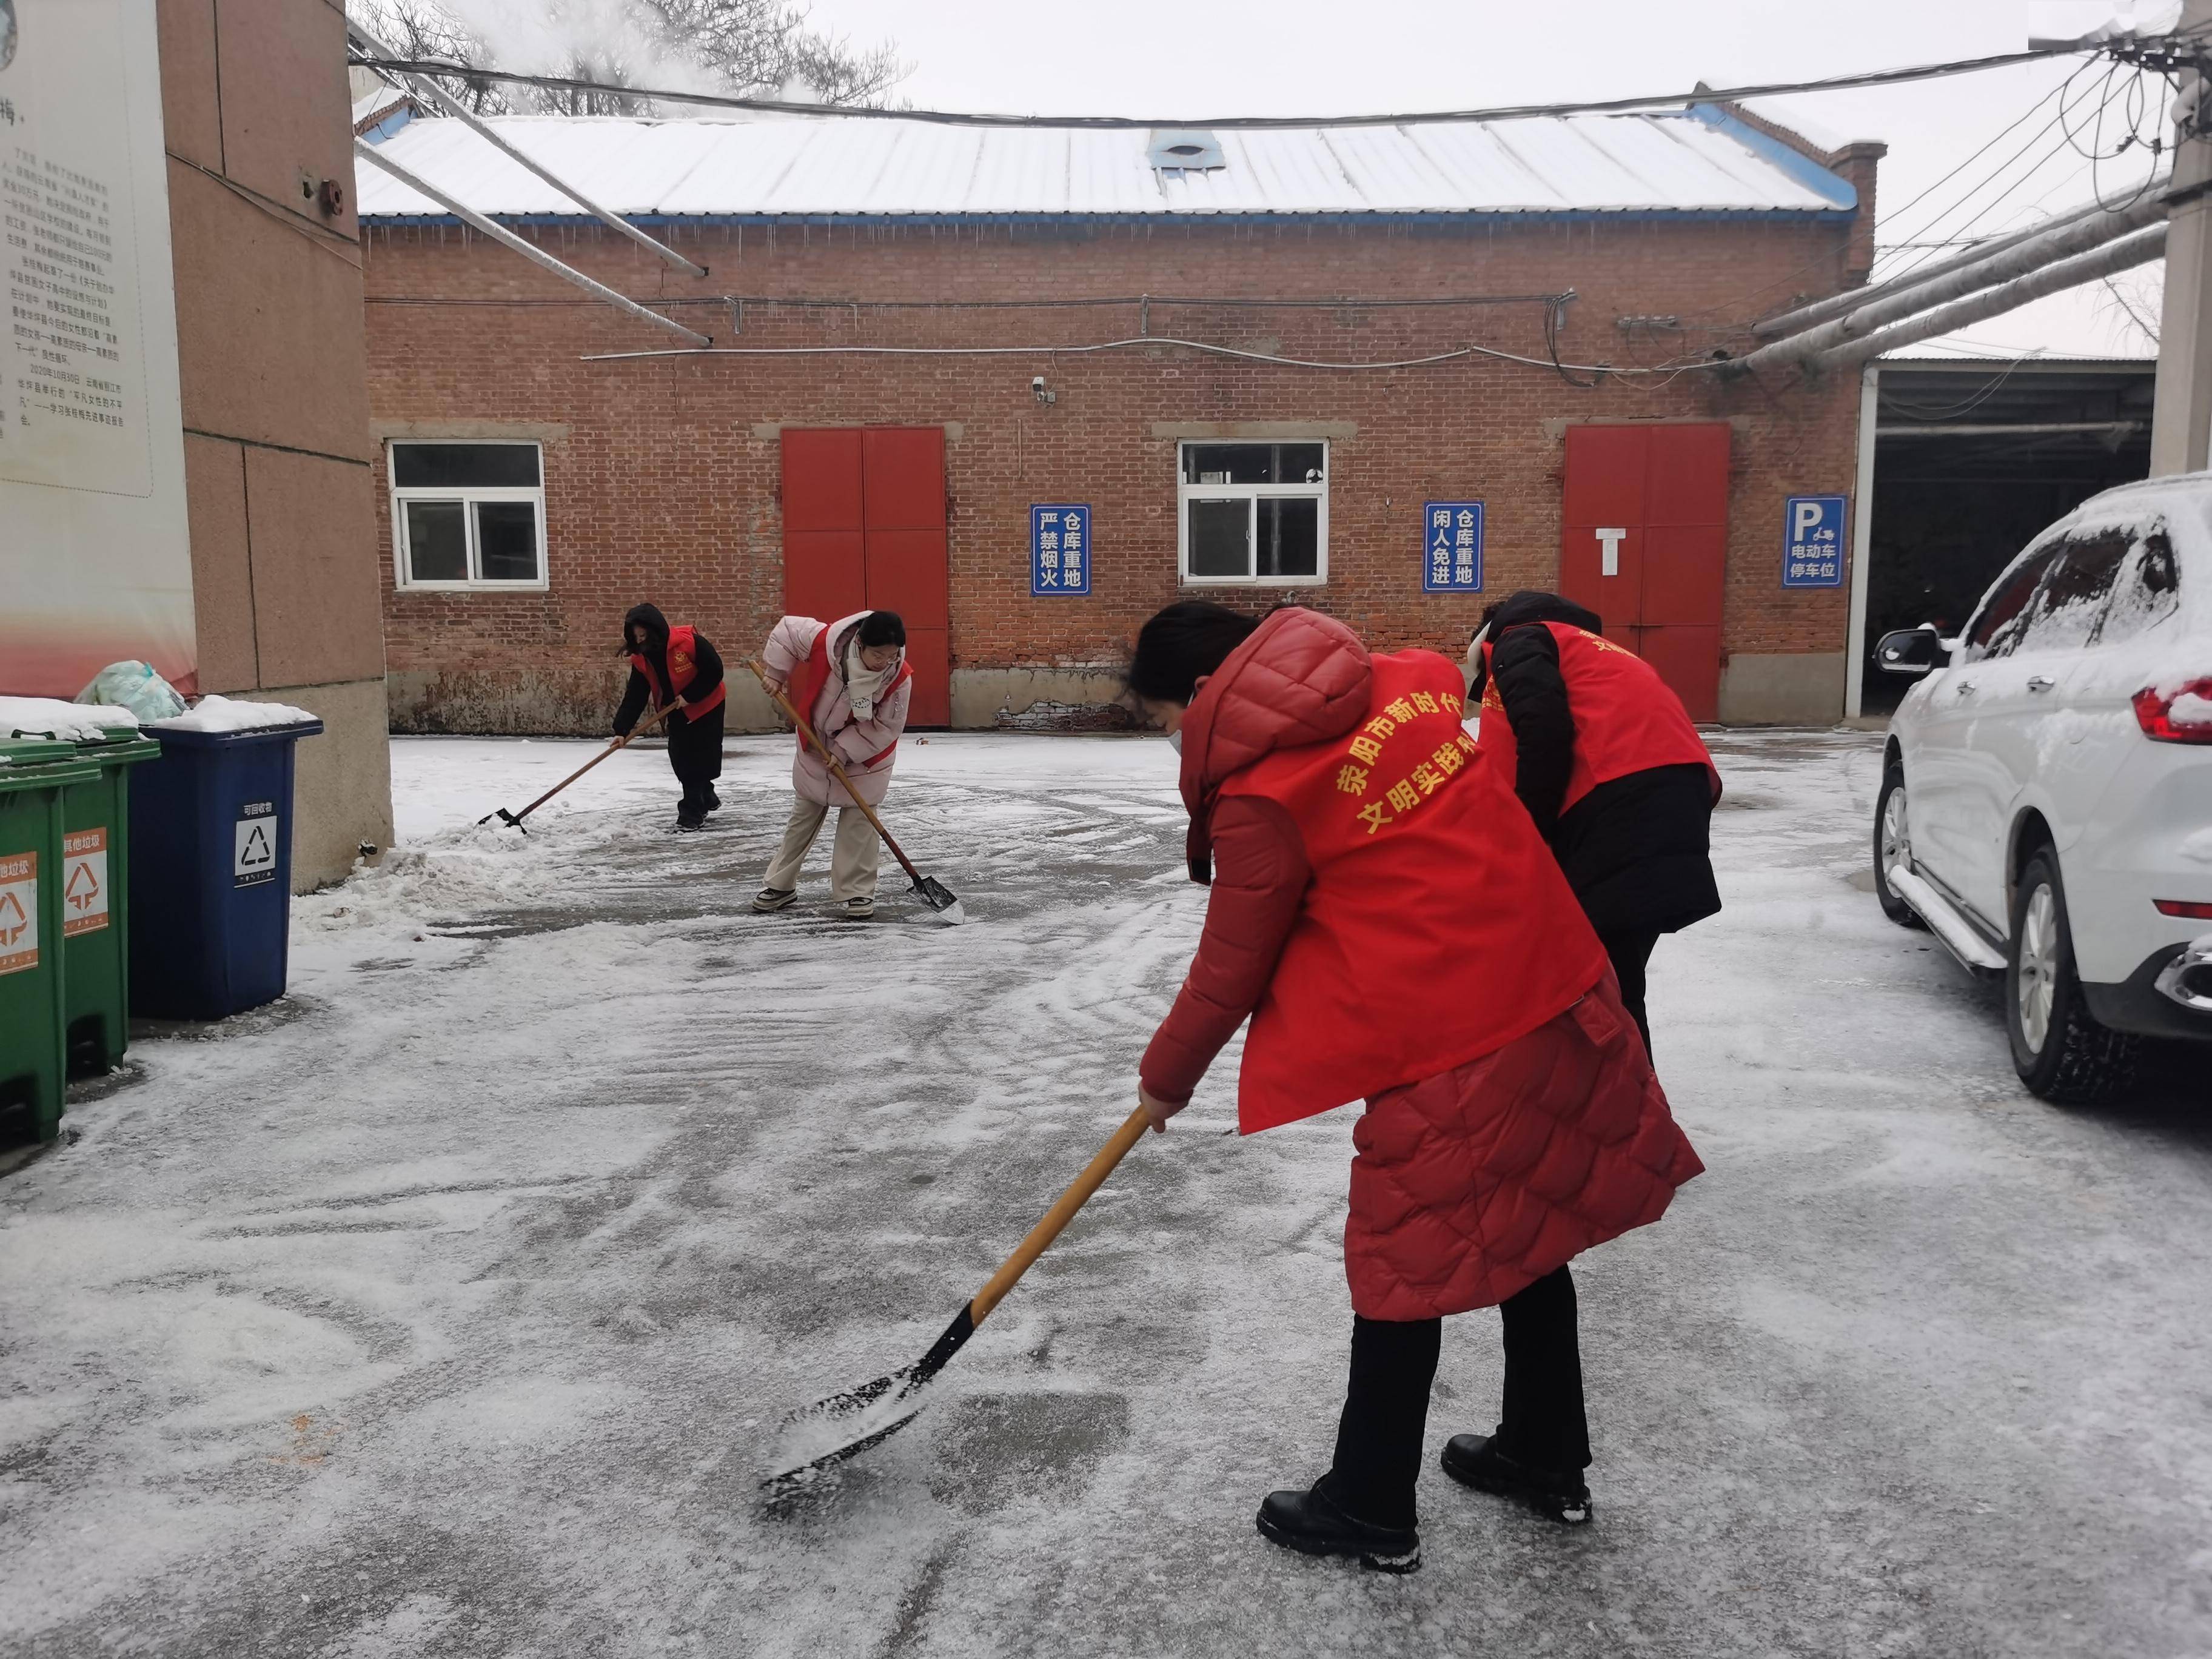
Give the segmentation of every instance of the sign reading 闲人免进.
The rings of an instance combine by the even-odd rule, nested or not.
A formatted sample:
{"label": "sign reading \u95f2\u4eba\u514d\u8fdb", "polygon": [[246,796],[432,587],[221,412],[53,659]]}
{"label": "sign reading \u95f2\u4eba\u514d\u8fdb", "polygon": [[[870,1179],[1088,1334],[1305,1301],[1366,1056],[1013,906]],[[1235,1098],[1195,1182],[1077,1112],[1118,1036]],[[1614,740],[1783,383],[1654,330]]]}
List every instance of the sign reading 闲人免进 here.
{"label": "sign reading \u95f2\u4eba\u514d\u8fdb", "polygon": [[1423,591],[1427,592],[1478,592],[1483,587],[1484,503],[1480,501],[1426,501],[1423,513],[1424,538]]}
{"label": "sign reading \u95f2\u4eba\u514d\u8fdb", "polygon": [[1048,504],[1032,506],[1031,589],[1032,596],[1086,597],[1091,593],[1091,507],[1086,504]]}
{"label": "sign reading \u95f2\u4eba\u514d\u8fdb", "polygon": [[1832,587],[1842,586],[1846,498],[1840,495],[1790,497],[1785,504],[1785,538],[1782,584],[1786,587]]}

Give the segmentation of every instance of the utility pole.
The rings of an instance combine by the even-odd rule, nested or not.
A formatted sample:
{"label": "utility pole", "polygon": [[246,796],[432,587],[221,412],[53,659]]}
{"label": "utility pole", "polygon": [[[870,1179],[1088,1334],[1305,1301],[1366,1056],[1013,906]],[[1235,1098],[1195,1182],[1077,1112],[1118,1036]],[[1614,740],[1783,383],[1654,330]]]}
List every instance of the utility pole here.
{"label": "utility pole", "polygon": [[[2178,135],[2171,191],[2183,198],[2172,210],[2167,241],[2150,462],[2153,477],[2202,470],[2212,465],[2212,87],[2200,70],[2186,76],[2179,102],[2184,116]],[[2212,29],[2212,0],[2185,0],[2180,28],[2203,40]]]}

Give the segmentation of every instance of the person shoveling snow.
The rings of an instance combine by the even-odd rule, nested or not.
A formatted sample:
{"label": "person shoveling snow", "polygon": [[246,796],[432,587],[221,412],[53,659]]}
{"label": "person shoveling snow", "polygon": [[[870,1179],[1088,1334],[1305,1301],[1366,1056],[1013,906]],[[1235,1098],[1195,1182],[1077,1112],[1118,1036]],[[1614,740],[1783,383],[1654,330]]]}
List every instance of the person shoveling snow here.
{"label": "person shoveling snow", "polygon": [[772,696],[788,692],[792,704],[836,760],[856,795],[849,793],[801,733],[793,769],[794,799],[781,846],[769,866],[753,908],[768,913],[793,904],[805,858],[832,805],[839,809],[831,864],[831,897],[839,915],[860,921],[873,916],[881,846],[879,832],[859,806],[879,806],[889,790],[897,744],[908,717],[912,678],[902,620],[894,611],[860,611],[829,624],[804,616],[785,616],[763,646],[763,683]]}
{"label": "person shoveling snow", "polygon": [[712,644],[689,624],[672,628],[657,607],[641,603],[624,616],[624,649],[633,667],[625,696],[612,724],[617,736],[626,738],[639,721],[649,697],[655,710],[665,710],[670,763],[682,787],[677,829],[696,831],[721,804],[713,785],[721,771],[726,690],[722,661]]}
{"label": "person shoveling snow", "polygon": [[1492,1436],[1454,1436],[1442,1456],[1447,1475],[1571,1524],[1590,1518],[1586,1434],[1571,1257],[1658,1216],[1702,1164],[1674,1121],[1597,937],[1499,765],[1463,730],[1461,674],[1447,659],[1422,650],[1375,655],[1340,622],[1293,606],[1258,620],[1219,606],[1188,601],[1160,611],[1140,631],[1127,682],[1146,715],[1178,741],[1191,878],[1212,887],[1203,935],[1187,981],[1139,1066],[1139,1102],[1162,1131],[1249,1014],[1238,1100],[1245,1133],[1304,1120],[1363,1097],[1344,1245],[1354,1314],[1348,1389],[1331,1468],[1310,1488],[1268,1493],[1257,1516],[1263,1535],[1304,1553],[1358,1555],[1369,1567],[1403,1573],[1419,1565],[1414,1493],[1443,1316],[1498,1304],[1506,1340],[1504,1420]]}

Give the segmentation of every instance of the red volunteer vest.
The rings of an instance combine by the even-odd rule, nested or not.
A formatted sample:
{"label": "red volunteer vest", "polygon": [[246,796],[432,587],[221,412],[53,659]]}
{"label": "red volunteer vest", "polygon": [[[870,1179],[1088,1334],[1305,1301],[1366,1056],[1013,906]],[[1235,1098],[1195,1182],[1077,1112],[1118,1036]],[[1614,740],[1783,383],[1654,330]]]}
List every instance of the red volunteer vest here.
{"label": "red volunteer vest", "polygon": [[[696,676],[696,631],[692,625],[671,627],[666,655],[672,692],[665,690],[649,659],[641,653],[632,653],[629,661],[647,678],[655,709],[665,707],[672,696],[680,696]],[[727,684],[721,684],[701,702],[687,709],[686,715],[703,714],[724,704]]]}
{"label": "red volunteer vest", "polygon": [[[1560,809],[1563,814],[1600,785],[1644,769],[1675,764],[1700,764],[1708,770],[1716,802],[1723,790],[1719,775],[1681,701],[1644,660],[1610,641],[1567,623],[1541,623],[1554,635],[1574,728],[1574,750],[1569,781]],[[1486,678],[1480,728],[1480,747],[1497,760],[1499,775],[1510,789],[1517,769],[1517,744],[1492,675]],[[1487,667],[1495,641],[1485,641],[1484,658]]]}
{"label": "red volunteer vest", "polygon": [[1435,653],[1414,651],[1374,657],[1370,719],[1344,738],[1275,752],[1227,780],[1220,793],[1263,796],[1281,805],[1297,823],[1313,873],[1302,908],[1249,1030],[1240,1079],[1240,1129],[1251,1133],[1449,1071],[1535,1029],[1574,1004],[1603,974],[1607,958],[1551,854],[1513,799],[1510,780],[1463,730],[1461,672]]}
{"label": "red volunteer vest", "polygon": [[[832,672],[827,648],[832,626],[824,626],[815,638],[801,674],[800,693],[793,706],[805,711],[810,724],[817,719],[817,702]],[[902,654],[899,670],[887,684],[877,700],[879,705],[913,677],[910,664]],[[872,769],[895,752],[898,740],[894,741],[861,763],[865,769]],[[802,752],[807,749],[806,738],[801,736],[796,738]],[[830,735],[817,730],[817,734],[826,744]]]}

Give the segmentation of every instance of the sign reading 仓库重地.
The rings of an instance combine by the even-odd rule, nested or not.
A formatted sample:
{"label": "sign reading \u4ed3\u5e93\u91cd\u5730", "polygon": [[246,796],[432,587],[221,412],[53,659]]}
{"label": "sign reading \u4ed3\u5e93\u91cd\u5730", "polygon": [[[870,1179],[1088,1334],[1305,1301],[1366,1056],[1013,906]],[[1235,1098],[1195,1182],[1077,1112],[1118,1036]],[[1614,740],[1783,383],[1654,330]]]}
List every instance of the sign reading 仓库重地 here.
{"label": "sign reading \u4ed3\u5e93\u91cd\u5730", "polygon": [[1036,597],[1087,597],[1091,592],[1091,507],[1086,504],[1037,504],[1031,507],[1031,594]]}
{"label": "sign reading \u4ed3\u5e93\u91cd\u5730", "polygon": [[1425,503],[1423,514],[1424,538],[1423,591],[1426,592],[1479,592],[1483,586],[1484,507],[1483,501],[1431,501]]}
{"label": "sign reading \u4ed3\u5e93\u91cd\u5730", "polygon": [[1840,495],[1792,496],[1785,502],[1785,538],[1782,584],[1786,587],[1834,587],[1843,585],[1844,532],[1847,497]]}

